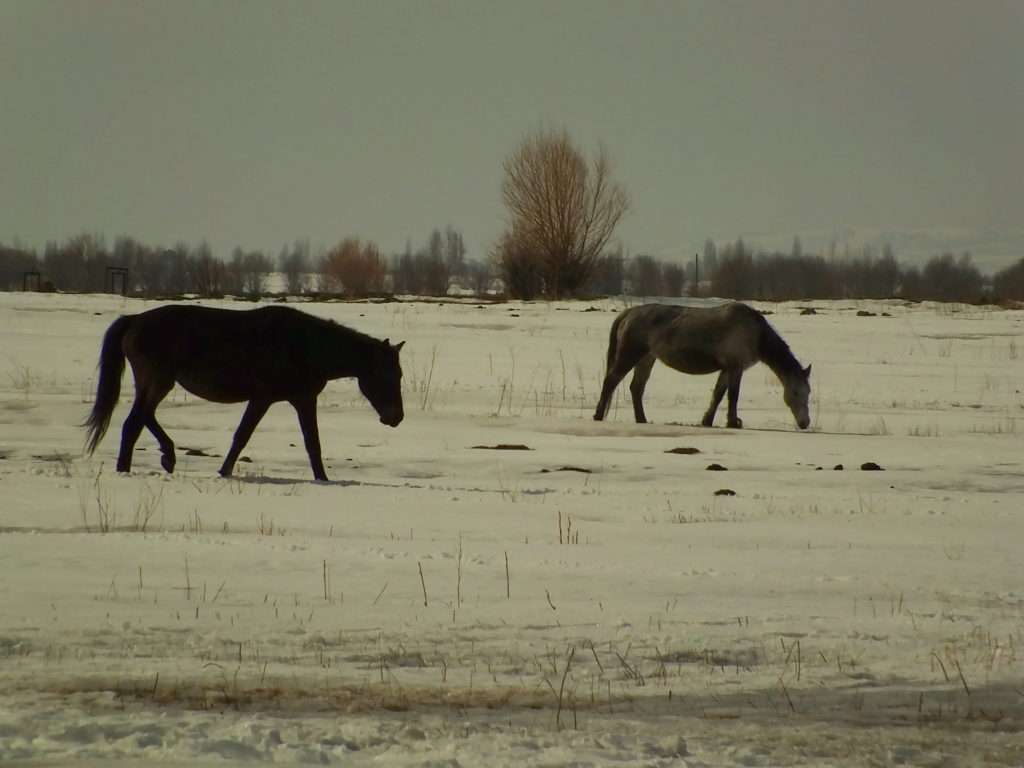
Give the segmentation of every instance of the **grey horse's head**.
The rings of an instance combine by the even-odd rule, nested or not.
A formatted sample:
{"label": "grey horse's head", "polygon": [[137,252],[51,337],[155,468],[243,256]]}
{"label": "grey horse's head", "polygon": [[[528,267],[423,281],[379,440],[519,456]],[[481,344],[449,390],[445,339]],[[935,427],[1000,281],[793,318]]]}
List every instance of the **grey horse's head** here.
{"label": "grey horse's head", "polygon": [[784,382],[784,398],[785,402],[792,412],[797,425],[801,429],[807,429],[810,423],[809,409],[808,407],[811,389],[810,380],[811,366],[809,365],[804,369],[799,369],[791,375],[787,376]]}

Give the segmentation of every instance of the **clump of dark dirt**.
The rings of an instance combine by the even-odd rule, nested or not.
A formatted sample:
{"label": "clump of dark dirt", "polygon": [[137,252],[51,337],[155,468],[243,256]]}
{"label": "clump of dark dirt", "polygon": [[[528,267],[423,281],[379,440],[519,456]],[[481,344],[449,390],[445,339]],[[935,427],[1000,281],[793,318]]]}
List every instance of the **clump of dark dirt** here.
{"label": "clump of dark dirt", "polygon": [[575,472],[589,474],[593,473],[593,470],[581,467],[568,465],[555,468],[544,468],[540,470],[541,473],[560,472]]}
{"label": "clump of dark dirt", "polygon": [[714,494],[716,496],[735,496],[737,495],[735,491],[731,489],[727,488],[723,488],[715,491]]}
{"label": "clump of dark dirt", "polygon": [[709,471],[727,471],[726,467],[720,464],[716,463],[712,463],[705,468]]}
{"label": "clump of dark dirt", "polygon": [[861,470],[866,471],[884,471],[881,466],[874,462],[866,462],[861,465]]}
{"label": "clump of dark dirt", "polygon": [[686,455],[690,455],[699,454],[700,450],[696,448],[692,447],[677,447],[665,451],[665,453],[671,454]]}
{"label": "clump of dark dirt", "polygon": [[532,449],[523,444],[497,444],[495,445],[478,445],[472,446],[473,449],[492,450],[504,450],[511,451],[515,450],[528,451]]}

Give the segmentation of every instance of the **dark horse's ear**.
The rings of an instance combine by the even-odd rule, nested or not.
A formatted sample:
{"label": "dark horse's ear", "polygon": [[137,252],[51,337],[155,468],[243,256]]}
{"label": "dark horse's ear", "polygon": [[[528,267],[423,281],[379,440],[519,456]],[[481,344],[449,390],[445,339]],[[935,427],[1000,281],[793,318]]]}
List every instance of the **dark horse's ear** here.
{"label": "dark horse's ear", "polygon": [[803,372],[805,377],[805,378],[809,378],[811,373],[811,364],[809,364]]}
{"label": "dark horse's ear", "polygon": [[403,341],[394,346],[394,351],[395,349],[396,353],[400,351],[406,342],[403,339]]}

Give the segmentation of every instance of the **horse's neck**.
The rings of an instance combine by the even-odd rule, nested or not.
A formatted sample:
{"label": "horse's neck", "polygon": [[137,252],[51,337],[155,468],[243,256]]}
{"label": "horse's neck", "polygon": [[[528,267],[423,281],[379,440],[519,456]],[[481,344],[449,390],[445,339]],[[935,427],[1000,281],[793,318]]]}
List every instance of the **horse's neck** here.
{"label": "horse's neck", "polygon": [[765,324],[762,333],[759,352],[761,361],[767,365],[784,384],[794,376],[802,371],[802,367],[793,354],[786,343],[770,325]]}
{"label": "horse's neck", "polygon": [[326,341],[321,348],[321,365],[329,379],[361,377],[369,367],[370,350],[371,340],[354,333],[350,335],[336,336]]}

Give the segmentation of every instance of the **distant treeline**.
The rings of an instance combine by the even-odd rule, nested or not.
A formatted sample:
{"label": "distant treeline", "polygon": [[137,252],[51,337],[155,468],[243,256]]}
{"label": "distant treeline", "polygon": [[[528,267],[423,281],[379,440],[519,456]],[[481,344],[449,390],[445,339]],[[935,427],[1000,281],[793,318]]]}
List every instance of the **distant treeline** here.
{"label": "distant treeline", "polygon": [[705,247],[705,260],[708,264],[711,294],[725,297],[774,301],[808,299],[878,299],[898,297],[913,300],[973,302],[1007,299],[1024,300],[1024,259],[986,279],[967,252],[958,256],[948,253],[933,256],[921,266],[900,264],[889,245],[879,253],[867,246],[858,254],[832,252],[827,256],[803,253],[797,239],[790,253],[770,252],[754,252],[739,240],[716,252],[713,245]]}
{"label": "distant treeline", "polygon": [[281,273],[285,283],[272,289],[293,294],[314,293],[360,296],[394,292],[445,296],[456,283],[484,293],[489,288],[490,272],[484,265],[466,260],[462,234],[450,227],[444,231],[434,230],[423,247],[414,251],[410,244],[403,253],[385,257],[373,242],[348,237],[331,248],[314,253],[308,241],[300,240],[281,248],[274,258],[264,251],[235,248],[227,259],[216,258],[207,242],[191,245],[182,241],[171,247],[151,246],[130,237],[118,237],[111,248],[100,235],[81,234],[61,243],[49,242],[41,254],[18,245],[0,245],[0,290],[55,290],[71,292],[118,292],[147,297],[165,297],[185,294],[259,296],[271,291],[270,274]]}
{"label": "distant treeline", "polygon": [[[515,274],[493,260],[468,260],[461,233],[451,226],[433,230],[423,245],[415,250],[409,243],[403,253],[384,255],[373,242],[348,237],[333,247],[313,254],[308,241],[300,240],[281,248],[275,258],[264,252],[235,248],[227,259],[216,258],[208,244],[178,243],[169,248],[148,245],[129,237],[120,237],[108,248],[103,237],[84,233],[61,243],[49,242],[41,254],[18,245],[0,245],[0,290],[56,290],[70,292],[117,292],[146,297],[166,297],[186,294],[258,296],[268,293],[270,274],[281,273],[285,283],[273,288],[290,294],[317,293],[350,296],[393,294],[443,296],[456,292],[532,298],[538,294],[539,278],[527,269]],[[798,239],[789,253],[755,251],[738,240],[719,249],[711,240],[705,243],[703,254],[682,264],[657,259],[648,255],[624,256],[620,249],[598,257],[579,294],[654,296],[710,295],[725,298],[769,301],[846,298],[893,298],[969,302],[1024,299],[1024,259],[986,279],[967,253],[935,255],[920,267],[902,265],[888,245],[879,253],[868,247],[855,254],[831,250],[828,255],[803,253]]]}

